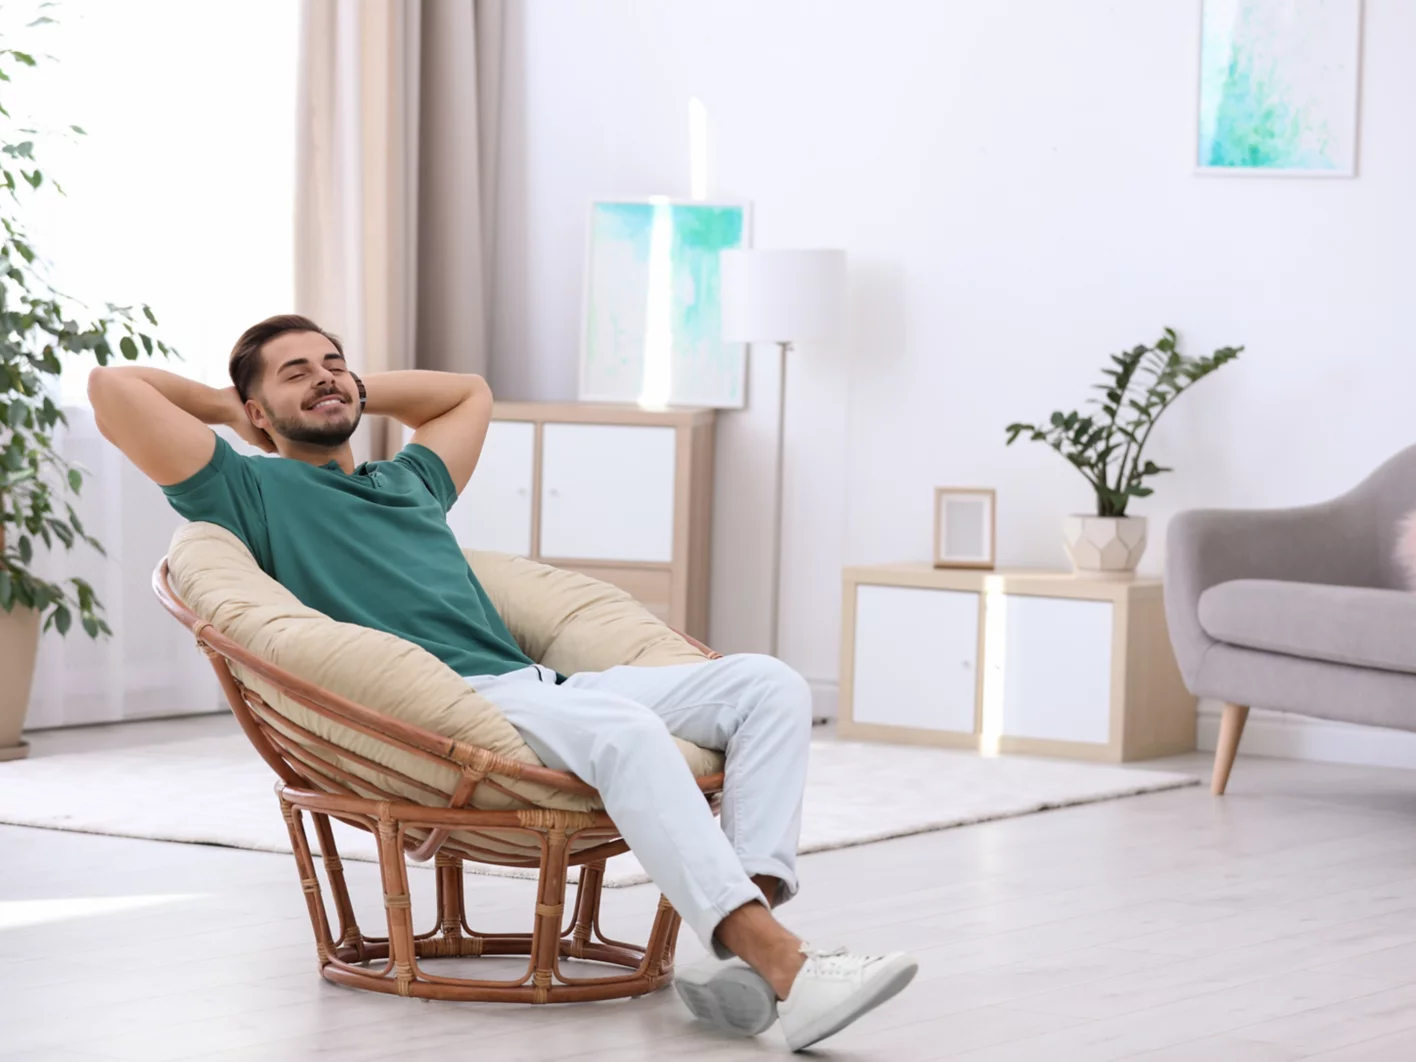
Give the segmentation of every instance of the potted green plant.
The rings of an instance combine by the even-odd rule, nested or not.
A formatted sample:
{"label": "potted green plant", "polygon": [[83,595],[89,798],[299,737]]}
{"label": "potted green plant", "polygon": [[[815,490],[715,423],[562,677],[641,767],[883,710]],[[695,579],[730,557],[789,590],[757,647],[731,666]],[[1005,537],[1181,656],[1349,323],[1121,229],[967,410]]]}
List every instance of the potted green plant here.
{"label": "potted green plant", "polygon": [[1104,394],[1088,403],[1100,407],[1100,413],[1054,412],[1046,424],[1013,423],[1006,428],[1008,446],[1022,437],[1047,444],[1064,457],[1090,483],[1096,497],[1096,514],[1072,515],[1064,521],[1064,544],[1078,576],[1128,578],[1141,559],[1147,540],[1146,520],[1127,513],[1131,499],[1149,497],[1154,491],[1145,483],[1149,478],[1171,470],[1144,457],[1145,448],[1157,421],[1186,390],[1238,356],[1243,347],[1224,347],[1207,356],[1191,357],[1179,352],[1177,333],[1167,327],[1162,337],[1151,346],[1140,345],[1111,357],[1112,364],[1102,370],[1106,381],[1092,386]]}
{"label": "potted green plant", "polygon": [[[7,110],[0,106],[0,243],[0,761],[22,757],[28,751],[20,736],[28,704],[41,628],[67,634],[76,620],[86,635],[96,638],[111,634],[92,586],[80,578],[48,579],[35,569],[37,550],[82,543],[102,551],[100,543],[89,535],[67,494],[80,492],[84,473],[66,460],[56,447],[55,430],[66,421],[57,399],[62,354],[91,355],[101,365],[119,355],[132,361],[144,353],[174,353],[165,343],[145,331],[131,308],[108,304],[104,314],[93,314],[54,288],[24,229],[21,196],[63,191],[45,176],[34,161],[34,130],[16,130]],[[0,82],[9,82],[11,73],[37,64],[30,53],[0,48]],[[144,304],[140,309],[146,324],[157,324],[152,310]]]}

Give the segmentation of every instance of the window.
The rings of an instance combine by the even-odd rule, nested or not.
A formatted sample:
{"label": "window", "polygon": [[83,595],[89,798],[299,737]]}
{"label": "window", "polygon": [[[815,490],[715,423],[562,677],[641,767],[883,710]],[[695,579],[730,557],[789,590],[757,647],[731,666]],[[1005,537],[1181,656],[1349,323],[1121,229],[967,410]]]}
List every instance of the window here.
{"label": "window", "polygon": [[[46,176],[59,179],[67,198],[48,188],[21,197],[26,227],[60,290],[101,309],[104,302],[152,305],[162,334],[185,358],[163,366],[224,387],[226,358],[241,330],[268,315],[292,310],[296,89],[299,5],[291,0],[229,0],[221,3],[184,0],[67,0],[46,10],[59,24],[16,29],[35,16],[33,7],[5,4],[6,40],[35,55],[39,65],[0,83],[0,101],[13,115],[15,126],[37,128],[35,154]],[[62,392],[66,403],[82,403],[87,365],[66,366]],[[89,135],[68,138],[51,132],[80,125]]]}

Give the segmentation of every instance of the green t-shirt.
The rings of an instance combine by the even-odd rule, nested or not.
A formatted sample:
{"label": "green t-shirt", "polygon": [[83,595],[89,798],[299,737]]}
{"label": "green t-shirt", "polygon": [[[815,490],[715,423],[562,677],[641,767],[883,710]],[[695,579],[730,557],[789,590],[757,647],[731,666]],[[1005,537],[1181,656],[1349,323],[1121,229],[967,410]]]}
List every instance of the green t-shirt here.
{"label": "green t-shirt", "polygon": [[239,455],[219,435],[211,462],[182,483],[162,488],[173,508],[188,520],[213,522],[240,537],[263,570],[295,594],[305,604],[337,620],[384,631],[420,645],[464,676],[498,675],[530,665],[468,565],[447,522],[446,513],[456,500],[455,487],[441,457],[426,447],[412,443],[391,460],[366,463],[346,475],[334,461],[320,467],[294,459]]}

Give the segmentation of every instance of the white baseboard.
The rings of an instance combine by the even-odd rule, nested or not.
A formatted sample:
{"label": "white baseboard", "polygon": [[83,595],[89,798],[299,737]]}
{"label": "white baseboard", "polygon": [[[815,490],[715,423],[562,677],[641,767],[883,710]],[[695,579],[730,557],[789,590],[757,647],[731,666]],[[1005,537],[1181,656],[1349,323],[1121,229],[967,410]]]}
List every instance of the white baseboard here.
{"label": "white baseboard", "polygon": [[[1406,731],[1342,723],[1255,708],[1249,714],[1239,749],[1239,755],[1254,755],[1322,762],[1384,767],[1416,768],[1416,733]],[[1221,707],[1218,702],[1202,700],[1198,709],[1197,747],[1212,752],[1216,746]]]}
{"label": "white baseboard", "polygon": [[813,701],[813,721],[818,724],[835,721],[838,717],[838,684],[835,680],[808,679]]}

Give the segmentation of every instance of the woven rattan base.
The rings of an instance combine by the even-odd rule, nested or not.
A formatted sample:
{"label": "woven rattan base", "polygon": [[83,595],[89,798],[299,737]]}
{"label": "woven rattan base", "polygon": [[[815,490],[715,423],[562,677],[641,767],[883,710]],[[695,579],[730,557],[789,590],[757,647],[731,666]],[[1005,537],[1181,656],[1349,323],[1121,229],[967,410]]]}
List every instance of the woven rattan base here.
{"label": "woven rattan base", "polygon": [[[567,911],[565,900],[570,842],[577,834],[614,835],[606,816],[541,810],[531,812],[434,809],[296,789],[282,784],[277,789],[311,918],[322,976],[333,982],[360,989],[429,999],[534,1003],[580,1002],[637,996],[658,990],[670,982],[680,917],[662,898],[645,946],[607,939],[599,930],[599,912],[604,870],[604,859],[584,864],[574,906]],[[409,829],[521,831],[537,841],[541,851],[537,897],[531,933],[486,933],[471,929],[466,913],[462,859],[443,850],[436,857],[436,927],[416,934],[404,854]],[[330,823],[330,817],[369,829],[377,836],[387,936],[366,936],[358,924]],[[418,960],[479,958],[493,956],[528,956],[527,969],[517,978],[496,980],[453,977],[428,972]],[[630,973],[590,978],[567,976],[560,963],[567,958],[626,968]],[[313,823],[326,879],[322,885],[304,823]],[[337,934],[332,931],[325,890],[333,904]]]}

